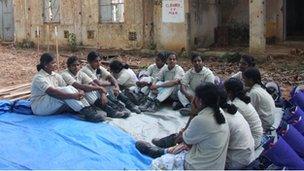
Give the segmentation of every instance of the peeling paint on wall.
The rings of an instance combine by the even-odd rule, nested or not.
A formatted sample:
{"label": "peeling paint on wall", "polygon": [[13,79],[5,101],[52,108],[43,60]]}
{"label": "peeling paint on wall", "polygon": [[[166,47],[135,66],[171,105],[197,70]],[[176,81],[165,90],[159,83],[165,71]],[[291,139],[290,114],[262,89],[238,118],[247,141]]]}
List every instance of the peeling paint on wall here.
{"label": "peeling paint on wall", "polygon": [[[60,23],[55,23],[49,24],[50,30],[50,34],[47,35],[47,26],[48,24],[43,22],[43,1],[39,0],[14,0],[14,11],[16,30],[16,40],[20,42],[24,39],[29,39],[30,41],[37,42],[35,32],[38,25],[41,31],[40,42],[46,46],[48,35],[50,46],[55,44],[54,28],[56,24],[58,26],[59,44],[62,46],[66,46],[68,42],[64,35],[64,31],[67,31],[71,33],[75,33],[78,43],[86,46],[100,48],[133,49],[142,48],[144,43],[143,34],[143,0],[125,0],[125,14],[124,12],[125,22],[121,23],[99,23],[99,0],[87,0],[83,1],[75,0],[60,0]],[[128,38],[129,31],[137,33],[137,41],[130,41]],[[93,39],[92,37],[88,38],[88,31],[92,31],[95,33]]]}

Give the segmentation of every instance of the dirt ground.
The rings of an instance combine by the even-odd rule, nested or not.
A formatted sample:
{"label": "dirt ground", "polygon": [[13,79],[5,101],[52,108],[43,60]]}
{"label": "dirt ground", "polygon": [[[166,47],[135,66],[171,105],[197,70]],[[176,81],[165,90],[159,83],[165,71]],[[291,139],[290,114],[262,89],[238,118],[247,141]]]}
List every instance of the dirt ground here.
{"label": "dirt ground", "polygon": [[[0,80],[0,89],[8,86],[31,82],[33,76],[36,72],[36,65],[39,61],[38,52],[34,49],[19,49],[11,45],[0,45],[0,71],[1,75]],[[262,62],[258,63],[258,65],[262,72],[264,81],[274,81],[278,82],[282,89],[284,97],[288,98],[289,91],[293,85],[302,84],[304,79],[304,63],[302,53],[292,48],[289,55],[278,55],[276,56],[268,55],[267,59]],[[233,63],[221,62],[215,58],[212,57],[204,61],[205,65],[214,71],[216,75],[220,76],[222,78],[226,78],[238,71],[238,67],[237,63]],[[144,68],[153,62],[153,57],[134,52],[132,53],[119,53],[118,57],[114,57],[140,68]],[[67,51],[60,52],[60,68],[61,70],[65,68],[65,62],[68,56],[74,54],[81,58],[85,59],[85,56],[90,50],[82,50],[76,53],[72,53]],[[190,68],[191,66],[190,60],[186,58],[179,59],[179,64],[186,70]]]}

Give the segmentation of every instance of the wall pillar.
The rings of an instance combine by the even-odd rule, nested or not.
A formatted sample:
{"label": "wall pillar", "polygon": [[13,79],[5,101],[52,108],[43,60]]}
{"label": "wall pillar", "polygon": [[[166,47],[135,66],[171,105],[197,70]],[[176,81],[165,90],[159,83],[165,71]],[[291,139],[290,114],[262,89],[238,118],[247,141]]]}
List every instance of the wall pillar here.
{"label": "wall pillar", "polygon": [[249,49],[250,53],[259,54],[264,53],[266,48],[266,0],[249,0],[249,14],[250,26],[249,24],[250,30],[250,38]]}

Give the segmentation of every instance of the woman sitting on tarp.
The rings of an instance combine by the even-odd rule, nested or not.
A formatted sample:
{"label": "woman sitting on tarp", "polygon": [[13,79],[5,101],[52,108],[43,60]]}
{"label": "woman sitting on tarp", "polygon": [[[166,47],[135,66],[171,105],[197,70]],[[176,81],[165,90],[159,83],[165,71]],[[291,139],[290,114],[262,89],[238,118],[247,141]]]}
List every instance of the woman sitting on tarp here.
{"label": "woman sitting on tarp", "polygon": [[104,87],[96,85],[93,81],[89,76],[82,72],[79,72],[80,68],[80,64],[79,59],[75,56],[73,56],[68,58],[67,63],[67,69],[62,72],[61,75],[66,83],[74,87],[79,90],[81,90],[85,92],[85,99],[92,105],[106,112],[106,113],[108,117],[117,118],[125,118],[129,116],[129,113],[118,111],[114,109],[113,108],[109,103],[107,96],[107,91]]}
{"label": "woman sitting on tarp", "polygon": [[220,109],[219,102],[219,97],[220,99],[218,88],[213,83],[205,83],[207,84],[198,86],[195,91],[195,97],[193,101],[191,116],[193,118],[182,132],[181,137],[181,143],[173,147],[169,147],[163,148],[153,147],[148,143],[139,140],[136,144],[136,148],[142,153],[154,157],[160,157],[152,161],[152,169],[166,169],[170,170],[175,169],[181,170],[186,169],[197,170],[212,169],[223,170],[225,167],[227,152],[230,134],[228,123],[226,121],[223,113]]}
{"label": "woman sitting on tarp", "polygon": [[[88,54],[87,59],[88,64],[83,67],[79,72],[83,72],[89,76],[93,81],[96,85],[100,86],[105,87],[109,90],[108,95],[108,99],[112,102],[117,105],[117,109],[121,111],[125,111],[125,107],[126,108],[132,112],[140,114],[141,112],[135,104],[130,101],[130,99],[121,92],[117,80],[112,76],[110,72],[107,71],[100,63],[101,59],[101,55],[96,52],[93,51]],[[121,107],[121,103],[125,103],[125,106]]]}
{"label": "woman sitting on tarp", "polygon": [[244,71],[251,67],[255,67],[256,63],[255,65],[255,61],[253,57],[252,56],[244,55],[241,58],[241,59],[239,63],[239,72],[238,72],[231,76],[232,78],[236,78],[242,81],[243,81],[243,75],[242,75]]}
{"label": "woman sitting on tarp", "polygon": [[56,66],[56,62],[52,54],[45,53],[40,57],[40,62],[37,66],[38,73],[34,76],[31,87],[31,107],[34,114],[39,115],[48,115],[57,114],[65,112],[69,110],[69,108],[76,112],[86,120],[94,122],[104,121],[104,116],[98,113],[94,108],[90,107],[90,104],[84,98],[84,92],[78,90],[72,86],[67,86],[61,75],[54,72]]}
{"label": "woman sitting on tarp", "polygon": [[190,112],[191,108],[191,103],[194,97],[194,92],[196,87],[199,85],[207,82],[214,83],[215,76],[214,75],[212,71],[207,67],[203,66],[203,64],[202,57],[198,55],[194,54],[191,58],[192,66],[193,66],[191,69],[187,71],[185,75],[182,79],[181,82],[180,89],[178,92],[179,105],[184,108],[180,110],[181,115],[186,116],[188,116]]}
{"label": "woman sitting on tarp", "polygon": [[252,106],[250,97],[246,95],[242,81],[236,78],[231,78],[227,80],[226,80],[224,84],[226,92],[227,92],[230,103],[234,105],[238,108],[238,112],[240,112],[249,124],[252,136],[253,136],[255,143],[255,148],[256,148],[260,145],[263,133],[262,123],[258,114],[254,107]]}
{"label": "woman sitting on tarp", "polygon": [[251,104],[253,105],[257,112],[261,120],[264,132],[271,130],[274,123],[274,119],[275,103],[271,95],[266,91],[266,87],[264,85],[261,81],[261,76],[260,71],[256,68],[248,68],[243,74],[244,81],[246,86],[249,88],[249,92],[247,94],[251,99]]}
{"label": "woman sitting on tarp", "polygon": [[180,80],[182,79],[185,73],[182,67],[178,65],[177,64],[177,56],[175,53],[171,53],[168,58],[167,61],[167,66],[161,69],[153,83],[150,87],[150,91],[147,102],[141,106],[140,105],[140,109],[144,112],[155,112],[159,110],[160,103],[164,102],[165,100],[169,98],[175,101],[172,106],[173,108],[174,109],[178,103],[177,93],[179,89]]}

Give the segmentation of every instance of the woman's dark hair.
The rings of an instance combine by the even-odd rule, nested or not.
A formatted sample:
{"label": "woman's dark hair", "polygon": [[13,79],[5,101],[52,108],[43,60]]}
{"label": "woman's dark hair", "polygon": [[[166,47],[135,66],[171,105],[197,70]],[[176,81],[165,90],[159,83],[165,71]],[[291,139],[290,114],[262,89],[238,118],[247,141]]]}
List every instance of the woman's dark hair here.
{"label": "woman's dark hair", "polygon": [[88,63],[92,62],[98,58],[102,57],[101,56],[100,54],[94,51],[92,51],[88,54],[87,58],[87,62],[90,62]]}
{"label": "woman's dark hair", "polygon": [[255,84],[259,84],[260,86],[266,90],[266,86],[262,83],[261,79],[261,75],[259,70],[257,68],[253,67],[252,68],[248,68],[243,74],[246,78],[252,80]]}
{"label": "woman's dark hair", "polygon": [[165,63],[168,57],[167,52],[163,51],[165,52],[161,52],[157,54],[157,58],[158,58],[164,63]]}
{"label": "woman's dark hair", "polygon": [[192,62],[197,58],[203,59],[202,58],[200,55],[196,54],[192,54],[191,57],[191,62]]}
{"label": "woman's dark hair", "polygon": [[225,123],[225,119],[223,115],[220,111],[219,102],[219,92],[217,86],[211,83],[206,83],[202,85],[200,85],[195,89],[195,93],[196,97],[197,97],[203,101],[205,105],[213,109],[214,111],[214,117],[216,121],[218,124],[222,124]]}
{"label": "woman's dark hair", "polygon": [[255,61],[253,57],[248,55],[243,55],[241,58],[245,61],[249,68],[250,67],[255,67],[256,63],[255,65]]}
{"label": "woman's dark hair", "polygon": [[172,55],[174,55],[177,59],[177,54],[174,52],[167,52],[167,58],[168,58]]}
{"label": "woman's dark hair", "polygon": [[129,65],[121,62],[117,60],[113,60],[115,61],[112,61],[109,65],[110,70],[115,73],[119,73],[122,69],[129,69]]}
{"label": "woman's dark hair", "polygon": [[238,98],[247,104],[249,104],[251,100],[250,97],[245,94],[243,82],[236,78],[231,78],[226,81],[225,80],[224,86],[226,90],[226,92],[231,92],[233,95],[233,99],[230,100],[234,100],[234,98]]}
{"label": "woman's dark hair", "polygon": [[45,65],[49,64],[50,63],[54,60],[54,58],[53,54],[49,53],[45,53],[41,55],[40,59],[40,63],[36,66],[38,72],[39,71],[42,69],[45,69]]}
{"label": "woman's dark hair", "polygon": [[228,104],[227,101],[227,95],[226,91],[222,90],[220,90],[219,95],[220,95],[219,104],[220,107],[225,110],[230,114],[234,115],[237,111],[237,107],[236,106],[232,104]]}
{"label": "woman's dark hair", "polygon": [[79,60],[78,57],[74,56],[70,56],[72,57],[69,57],[66,63],[68,67],[69,67],[77,61]]}

